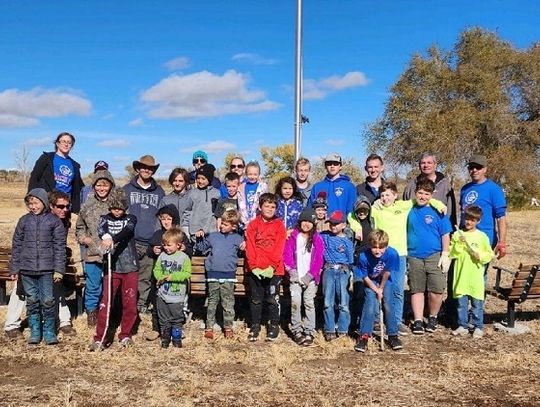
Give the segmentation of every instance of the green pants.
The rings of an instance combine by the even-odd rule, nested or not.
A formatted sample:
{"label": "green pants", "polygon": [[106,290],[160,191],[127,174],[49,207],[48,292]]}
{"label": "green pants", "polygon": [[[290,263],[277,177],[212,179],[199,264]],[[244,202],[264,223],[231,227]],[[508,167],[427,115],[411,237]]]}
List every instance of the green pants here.
{"label": "green pants", "polygon": [[216,321],[216,313],[217,307],[221,300],[223,310],[223,314],[224,328],[232,328],[235,315],[234,307],[235,303],[234,291],[235,283],[233,282],[226,282],[210,281],[208,284],[208,301],[206,327],[212,329]]}

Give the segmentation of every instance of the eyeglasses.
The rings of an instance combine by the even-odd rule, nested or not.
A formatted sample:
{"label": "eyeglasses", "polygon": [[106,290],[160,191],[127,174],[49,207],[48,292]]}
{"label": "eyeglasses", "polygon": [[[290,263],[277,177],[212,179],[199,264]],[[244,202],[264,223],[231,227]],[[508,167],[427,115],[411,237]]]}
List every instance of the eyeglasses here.
{"label": "eyeglasses", "polygon": [[338,161],[326,161],[325,164],[325,166],[339,166],[342,164]]}
{"label": "eyeglasses", "polygon": [[469,171],[476,170],[480,170],[485,167],[478,164],[469,164],[471,165],[467,165],[469,166],[467,167]]}
{"label": "eyeglasses", "polygon": [[193,164],[202,163],[206,163],[206,160],[202,158],[196,158],[194,159],[193,160]]}
{"label": "eyeglasses", "polygon": [[236,164],[238,165],[232,164],[230,166],[231,171],[233,169],[241,169],[245,168],[245,165],[241,164]]}
{"label": "eyeglasses", "polygon": [[71,145],[73,144],[72,141],[62,140],[60,140],[56,143],[61,144],[67,145]]}
{"label": "eyeglasses", "polygon": [[67,205],[60,204],[56,205],[53,205],[53,206],[62,210],[69,210],[70,206],[71,205]]}

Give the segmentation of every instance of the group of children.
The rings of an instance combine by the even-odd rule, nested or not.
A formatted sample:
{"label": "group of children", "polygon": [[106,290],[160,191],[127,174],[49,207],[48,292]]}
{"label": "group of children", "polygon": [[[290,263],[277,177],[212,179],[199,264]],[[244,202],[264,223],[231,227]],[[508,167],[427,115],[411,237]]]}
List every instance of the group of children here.
{"label": "group of children", "polygon": [[[314,343],[316,322],[315,298],[321,283],[324,300],[324,338],[329,341],[353,331],[359,335],[354,350],[364,352],[372,335],[380,306],[383,305],[388,342],[394,351],[403,348],[399,336],[408,330],[402,324],[407,262],[414,320],[411,326],[412,333],[434,332],[447,283],[447,273],[454,258],[452,289],[453,297],[458,299],[458,328],[452,332],[457,335],[468,334],[471,328],[475,337],[482,337],[483,330],[484,266],[494,255],[486,235],[475,228],[483,214],[478,206],[465,208],[462,231],[453,232],[442,203],[433,199],[434,183],[427,179],[418,181],[414,201],[397,201],[397,187],[386,181],[380,188],[380,199],[373,204],[364,196],[358,196],[350,214],[338,209],[327,213],[328,205],[325,190],[308,199],[294,177],[283,177],[277,184],[275,194],[268,193],[257,163],[247,163],[244,180],[235,172],[226,173],[223,191],[212,186],[214,167],[205,164],[195,171],[195,184],[189,189],[189,172],[175,168],[168,179],[174,192],[164,197],[157,215],[161,228],[155,232],[149,251],[155,262],[153,272],[156,293],[154,306],[162,347],[182,346],[184,316],[191,270],[191,252],[206,255],[205,265],[208,296],[205,338],[213,340],[218,304],[223,308],[223,336],[233,338],[236,271],[239,256],[245,251],[245,276],[251,317],[248,340],[257,341],[265,324],[267,341],[274,341],[280,333],[280,287],[287,282],[291,298],[291,331],[293,340],[299,345],[308,346]],[[106,336],[111,316],[112,300],[119,289],[122,295],[121,343],[126,346],[132,344],[131,333],[137,318],[137,278],[139,256],[133,239],[137,218],[128,212],[128,203],[123,189],[113,189],[107,203],[108,213],[100,216],[97,228],[100,256],[105,257],[103,293],[99,301],[96,334],[90,350],[100,350],[108,345]],[[42,317],[45,325],[44,333],[46,342],[51,318],[49,288],[53,279],[61,279],[66,257],[61,258],[58,225],[49,217],[38,193],[31,191],[25,198],[29,213],[21,218],[14,234],[12,274],[21,274],[27,298],[31,337],[29,343],[39,343]],[[424,305],[427,292],[428,317],[424,323]],[[40,255],[33,255],[37,241]],[[468,300],[472,305],[469,319]]]}

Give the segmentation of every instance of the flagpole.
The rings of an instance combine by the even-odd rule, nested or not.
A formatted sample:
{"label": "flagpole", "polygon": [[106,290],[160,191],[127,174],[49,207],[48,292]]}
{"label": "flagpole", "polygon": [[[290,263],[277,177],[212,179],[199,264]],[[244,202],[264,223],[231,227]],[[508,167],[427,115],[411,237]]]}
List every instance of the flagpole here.
{"label": "flagpole", "polygon": [[294,123],[294,152],[295,162],[300,157],[301,145],[302,115],[302,84],[303,80],[302,59],[302,0],[297,0],[296,40],[295,67],[295,101],[294,116],[295,114]]}

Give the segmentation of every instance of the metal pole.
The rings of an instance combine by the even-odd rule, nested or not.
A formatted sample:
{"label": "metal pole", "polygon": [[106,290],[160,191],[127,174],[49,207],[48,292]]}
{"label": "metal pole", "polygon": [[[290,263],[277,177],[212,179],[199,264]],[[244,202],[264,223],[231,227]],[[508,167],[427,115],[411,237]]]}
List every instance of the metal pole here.
{"label": "metal pole", "polygon": [[297,10],[296,33],[296,43],[295,66],[295,107],[294,112],[295,116],[294,127],[294,152],[295,162],[300,157],[301,143],[302,113],[302,84],[303,80],[302,61],[302,0],[297,0]]}

